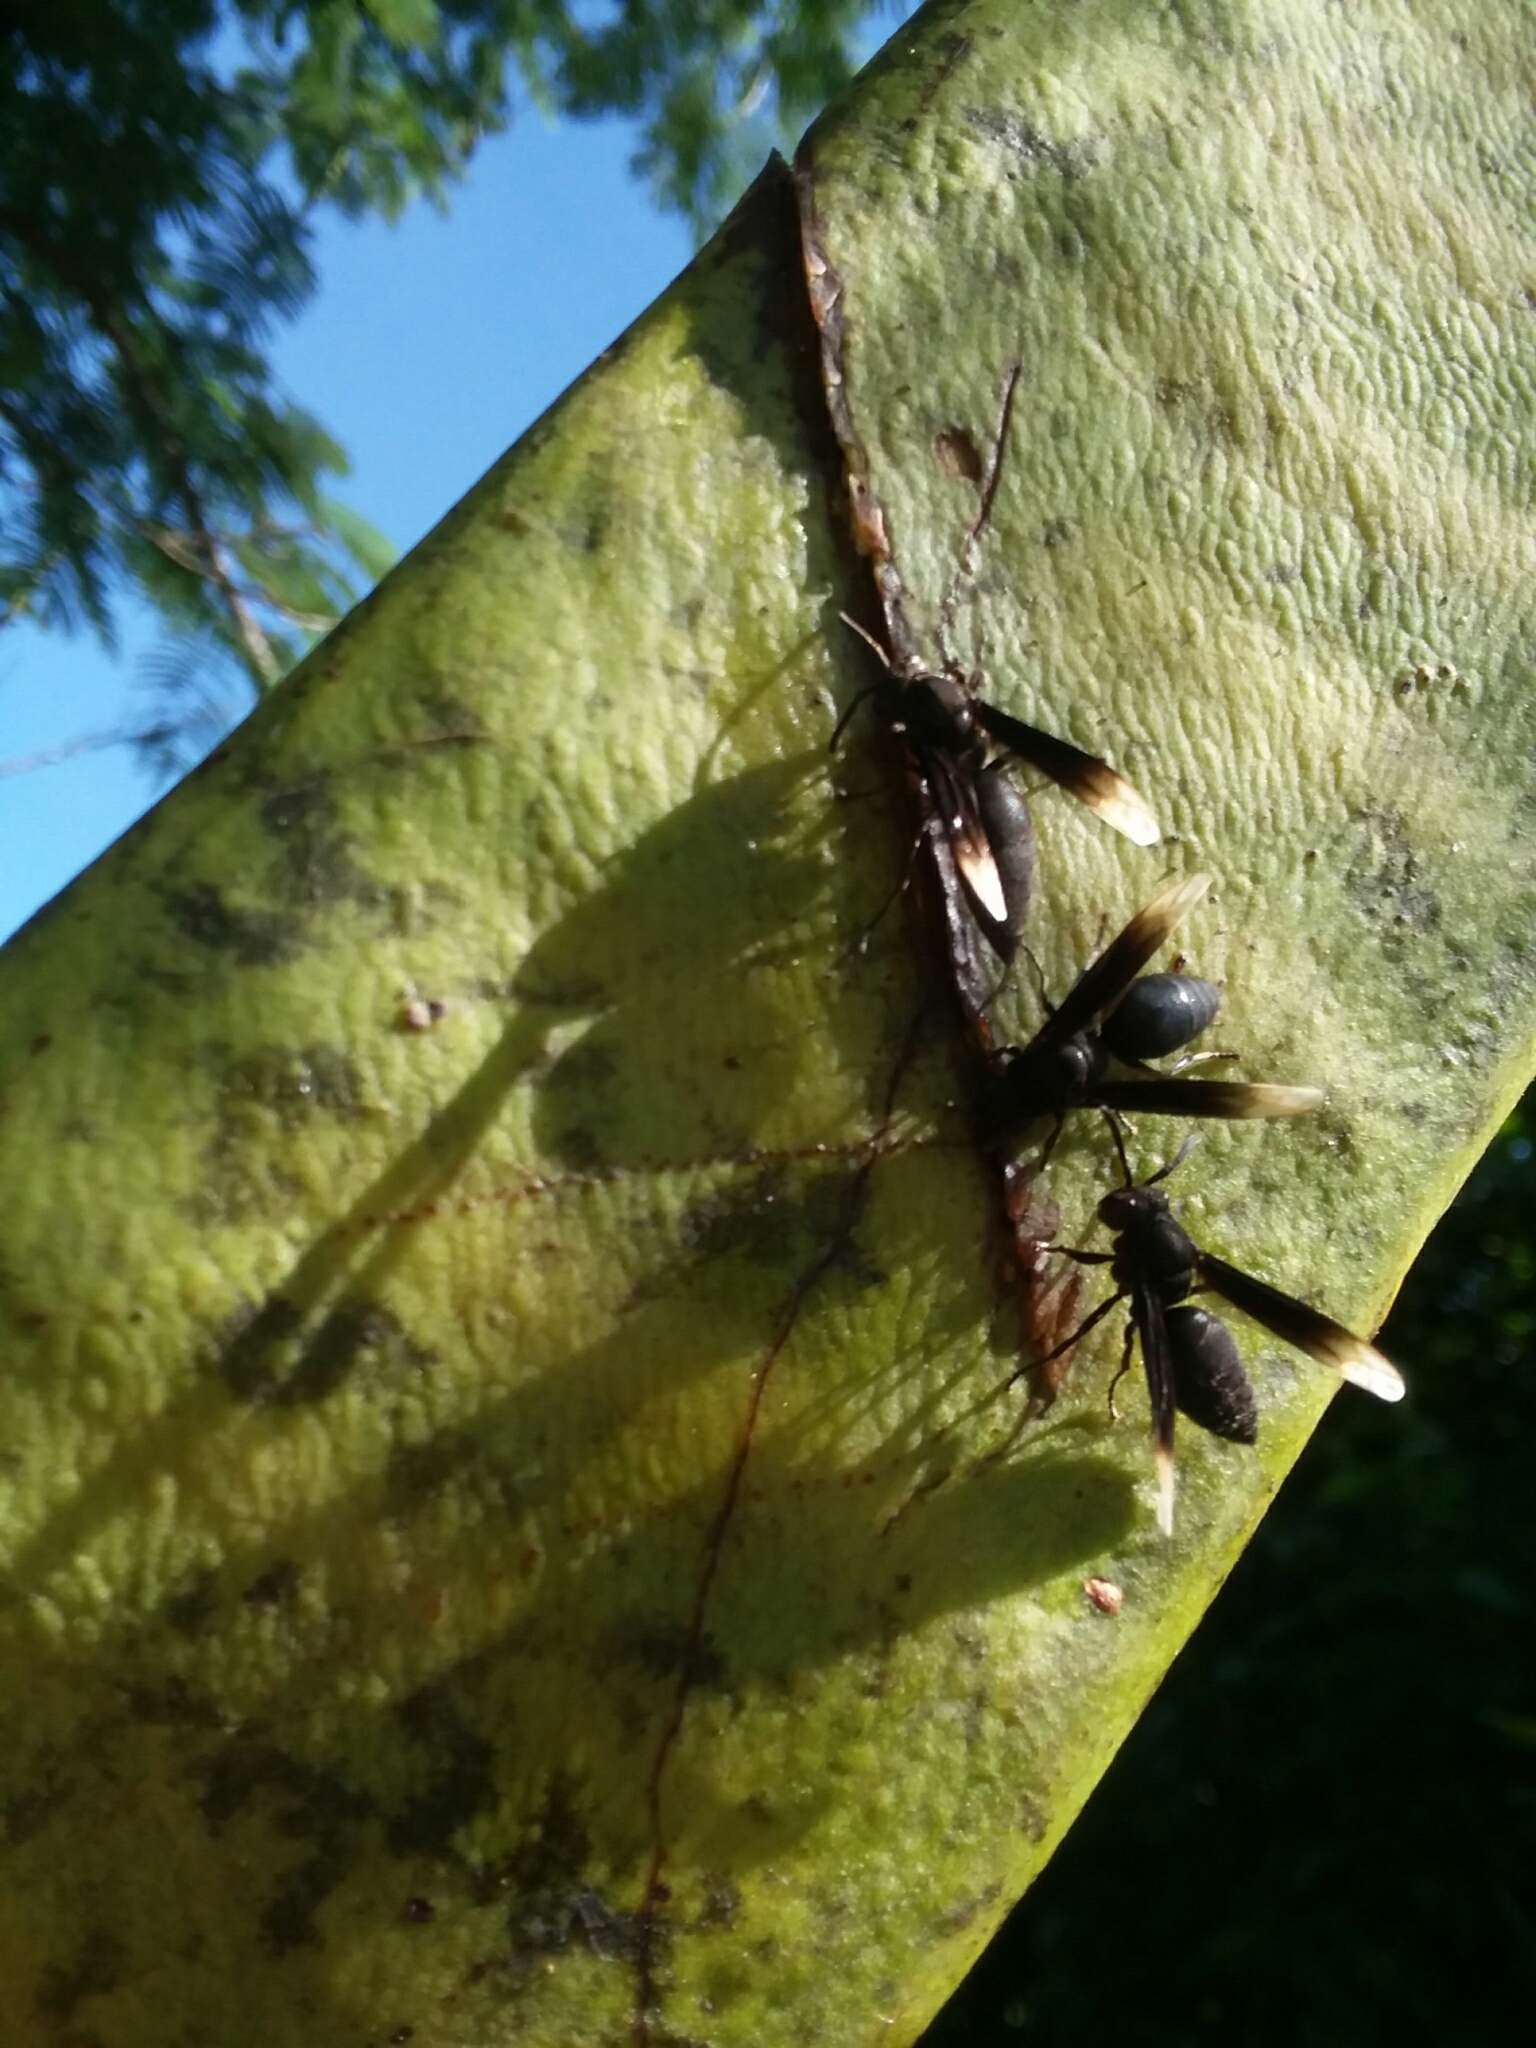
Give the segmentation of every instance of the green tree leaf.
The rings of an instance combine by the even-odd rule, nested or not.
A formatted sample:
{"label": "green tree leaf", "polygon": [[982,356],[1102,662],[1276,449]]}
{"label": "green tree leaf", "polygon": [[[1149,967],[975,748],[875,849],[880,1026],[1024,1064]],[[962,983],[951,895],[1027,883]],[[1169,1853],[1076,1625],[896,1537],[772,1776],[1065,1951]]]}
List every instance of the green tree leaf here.
{"label": "green tree leaf", "polygon": [[[275,390],[262,346],[273,323],[296,316],[317,282],[309,256],[315,207],[393,216],[422,194],[440,203],[481,139],[507,125],[517,82],[548,111],[590,116],[622,109],[644,124],[635,167],[701,228],[718,220],[776,134],[793,134],[848,75],[848,46],[869,0],[816,0],[781,13],[730,0],[682,9],[627,8],[599,29],[545,0],[392,0],[388,7],[356,0],[120,0],[108,10],[29,9],[0,26],[0,444],[0,616],[94,631],[111,647],[114,609],[126,587],[150,602],[176,641],[161,669],[211,654],[258,696],[274,685],[291,657],[294,579],[344,587],[376,561],[380,542],[327,510],[326,479],[346,472],[346,456],[314,420]],[[276,531],[289,536],[285,567],[244,580]],[[310,616],[302,647],[325,628]]]}
{"label": "green tree leaf", "polygon": [[[870,589],[847,541],[846,471],[881,563],[892,634],[930,651],[1010,360],[1026,364],[1025,403],[960,622],[1001,703],[1109,754],[1148,790],[1179,841],[1149,855],[1045,795],[1037,947],[1055,984],[1175,866],[1221,878],[1180,942],[1227,987],[1226,1030],[1258,1074],[1325,1081],[1330,1107],[1305,1126],[1217,1132],[1180,1174],[1185,1215],[1210,1247],[1363,1323],[1376,1319],[1428,1224],[1532,1067],[1530,591],[1519,573],[1515,453],[1531,429],[1513,9],[1208,7],[1173,16],[1119,3],[1028,13],[996,1],[928,13],[808,142],[792,184],[772,168],[706,254],[209,763],[8,949],[0,1131],[15,1180],[0,1226],[6,1572],[0,2020],[17,2043],[154,2048],[174,2036],[445,2043],[910,2040],[1061,1834],[1215,1588],[1328,1397],[1321,1372],[1245,1338],[1264,1417],[1259,1450],[1187,1442],[1177,1539],[1156,1536],[1139,1404],[1111,1426],[1102,1399],[1116,1341],[1084,1350],[1053,1412],[1010,1442],[1015,1334],[938,954],[895,913],[850,954],[904,858],[892,804],[833,801],[824,743],[868,662],[836,616]],[[1086,1118],[1051,1162],[1066,1240],[1081,1242],[1110,1165]],[[866,735],[837,773],[880,787],[884,751]],[[1115,1617],[1085,1596],[1089,1577],[1121,1588]],[[805,224],[819,337],[799,269]],[[1146,1119],[1138,1158],[1173,1148]]]}

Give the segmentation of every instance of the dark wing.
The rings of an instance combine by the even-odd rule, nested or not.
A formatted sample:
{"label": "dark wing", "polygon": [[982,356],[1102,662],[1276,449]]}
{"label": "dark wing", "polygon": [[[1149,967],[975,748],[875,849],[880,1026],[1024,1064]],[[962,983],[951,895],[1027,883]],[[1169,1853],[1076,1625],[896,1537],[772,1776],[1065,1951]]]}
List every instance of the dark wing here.
{"label": "dark wing", "polygon": [[1190,909],[1207,893],[1212,877],[1199,873],[1167,886],[1139,911],[1113,941],[1084,971],[1033,1041],[1035,1045],[1062,1041],[1090,1028],[1105,1011],[1112,1007]]}
{"label": "dark wing", "polygon": [[1085,1104],[1130,1113],[1164,1114],[1232,1120],[1297,1116],[1317,1110],[1325,1099],[1323,1091],[1317,1087],[1259,1083],[1203,1081],[1172,1076],[1133,1080],[1112,1080],[1093,1083]]}
{"label": "dark wing", "polygon": [[1176,1414],[1176,1389],[1163,1303],[1151,1289],[1141,1284],[1133,1285],[1131,1307],[1132,1325],[1139,1339],[1150,1404],[1157,1485],[1157,1524],[1164,1535],[1172,1535],[1175,1479],[1174,1444]]}
{"label": "dark wing", "polygon": [[994,741],[1048,776],[1114,828],[1140,846],[1157,844],[1161,832],[1148,804],[1130,782],[1101,759],[1021,721],[978,697],[971,704],[972,716]]}
{"label": "dark wing", "polygon": [[1321,1312],[1204,1251],[1199,1256],[1200,1277],[1207,1286],[1275,1336],[1301,1350],[1316,1361],[1339,1372],[1347,1380],[1389,1402],[1401,1399],[1406,1391],[1400,1373],[1379,1350]]}

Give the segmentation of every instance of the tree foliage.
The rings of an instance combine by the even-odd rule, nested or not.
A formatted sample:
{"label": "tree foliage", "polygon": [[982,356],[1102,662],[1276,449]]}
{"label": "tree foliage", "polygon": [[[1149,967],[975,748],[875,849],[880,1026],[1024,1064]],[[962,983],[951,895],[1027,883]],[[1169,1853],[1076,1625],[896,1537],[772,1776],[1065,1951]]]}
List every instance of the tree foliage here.
{"label": "tree foliage", "polygon": [[[112,645],[114,600],[126,585],[148,600],[171,633],[158,678],[184,716],[215,655],[231,658],[260,693],[380,574],[388,552],[379,535],[328,494],[347,457],[319,421],[276,389],[264,347],[274,325],[297,313],[317,284],[310,246],[317,207],[393,216],[419,194],[440,202],[484,135],[504,127],[519,104],[587,118],[620,110],[642,122],[641,165],[661,201],[701,223],[713,218],[778,124],[798,126],[847,74],[851,33],[868,0],[812,0],[772,10],[748,0],[622,0],[600,17],[548,0],[87,0],[59,0],[9,16],[0,39],[0,617],[92,628]],[[173,751],[178,725],[159,720],[140,739]]]}

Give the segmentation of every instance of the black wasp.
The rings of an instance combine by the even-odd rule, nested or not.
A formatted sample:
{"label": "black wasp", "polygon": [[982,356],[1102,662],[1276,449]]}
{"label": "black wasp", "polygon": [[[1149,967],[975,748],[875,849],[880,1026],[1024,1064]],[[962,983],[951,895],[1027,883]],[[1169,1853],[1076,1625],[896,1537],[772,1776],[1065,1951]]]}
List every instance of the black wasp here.
{"label": "black wasp", "polygon": [[[1207,894],[1211,877],[1198,874],[1167,886],[1137,913],[1083,974],[1026,1046],[997,1051],[984,1087],[983,1116],[990,1126],[1006,1136],[1037,1117],[1054,1116],[1055,1129],[1045,1151],[1048,1157],[1068,1112],[1081,1108],[1227,1119],[1270,1118],[1303,1114],[1319,1108],[1324,1098],[1319,1088],[1251,1082],[1195,1080],[1149,1067],[1147,1062],[1186,1045],[1212,1022],[1220,1006],[1220,991],[1211,983],[1179,973],[1140,977],[1143,968],[1189,910]],[[1111,1074],[1111,1057],[1135,1072],[1129,1077]]]}
{"label": "black wasp", "polygon": [[1176,1412],[1223,1440],[1250,1445],[1256,1440],[1258,1420],[1255,1397],[1230,1331],[1216,1315],[1187,1303],[1195,1292],[1213,1293],[1271,1333],[1380,1399],[1396,1402],[1406,1391],[1400,1374],[1378,1349],[1319,1311],[1198,1247],[1172,1213],[1167,1196],[1156,1186],[1177,1168],[1195,1141],[1192,1135],[1173,1159],[1142,1183],[1135,1183],[1118,1129],[1112,1126],[1125,1184],[1099,1201],[1097,1216],[1117,1237],[1112,1254],[1052,1247],[1082,1265],[1109,1265],[1117,1288],[1042,1364],[1072,1348],[1120,1302],[1131,1303],[1121,1363],[1110,1392],[1129,1369],[1138,1338],[1149,1394],[1158,1482],[1158,1525],[1171,1534],[1174,1491],[1173,1450]]}
{"label": "black wasp", "polygon": [[862,626],[842,615],[876,653],[887,673],[856,696],[839,719],[829,744],[834,748],[852,716],[865,701],[902,744],[918,794],[924,833],[938,856],[941,844],[951,858],[936,860],[953,927],[954,883],[992,951],[1007,964],[1016,952],[1032,889],[1035,835],[1027,803],[992,752],[993,748],[1038,769],[1138,845],[1156,844],[1160,829],[1143,797],[1122,775],[1096,756],[1026,724],[986,701],[945,645],[955,586],[991,513],[1021,366],[1014,364],[1007,382],[991,471],[940,616],[941,671],[898,664]]}

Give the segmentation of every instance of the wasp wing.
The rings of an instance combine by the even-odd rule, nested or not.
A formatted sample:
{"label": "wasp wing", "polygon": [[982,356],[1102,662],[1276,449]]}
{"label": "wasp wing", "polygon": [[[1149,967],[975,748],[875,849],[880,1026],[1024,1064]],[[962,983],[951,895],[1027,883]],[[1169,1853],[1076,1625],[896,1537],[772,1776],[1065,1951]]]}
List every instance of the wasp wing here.
{"label": "wasp wing", "polygon": [[1109,945],[1084,971],[1032,1041],[1032,1047],[1063,1041],[1090,1028],[1104,1012],[1116,1003],[1188,911],[1208,892],[1212,877],[1199,873],[1168,885],[1142,907]]}
{"label": "wasp wing", "polygon": [[1157,1485],[1157,1524],[1164,1535],[1172,1535],[1175,1481],[1174,1444],[1176,1413],[1175,1378],[1163,1303],[1152,1289],[1143,1284],[1134,1284],[1131,1296],[1132,1328],[1139,1339],[1150,1404]]}
{"label": "wasp wing", "polygon": [[1049,777],[1111,826],[1140,846],[1158,844],[1161,832],[1148,804],[1132,784],[1104,761],[1067,742],[1028,725],[978,697],[972,701],[972,715],[993,740]]}
{"label": "wasp wing", "polygon": [[1325,1314],[1211,1254],[1203,1252],[1198,1257],[1203,1283],[1277,1337],[1301,1350],[1316,1361],[1339,1372],[1343,1378],[1389,1402],[1402,1399],[1405,1389],[1400,1373],[1378,1349]]}
{"label": "wasp wing", "polygon": [[1324,1092],[1317,1087],[1259,1083],[1202,1081],[1170,1075],[1144,1079],[1095,1082],[1087,1099],[1087,1106],[1127,1112],[1238,1120],[1297,1116],[1317,1110],[1325,1100]]}
{"label": "wasp wing", "polygon": [[984,1047],[991,1044],[990,1008],[998,990],[997,964],[974,902],[963,886],[952,842],[940,817],[929,804],[924,827],[937,884],[954,989],[960,1006]]}
{"label": "wasp wing", "polygon": [[954,870],[988,942],[1004,961],[1011,960],[1018,944],[1012,925],[1007,891],[995,857],[970,774],[936,752],[925,752],[920,762],[931,805],[953,857]]}

